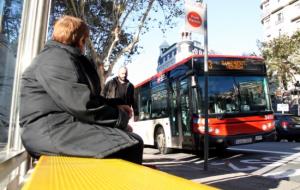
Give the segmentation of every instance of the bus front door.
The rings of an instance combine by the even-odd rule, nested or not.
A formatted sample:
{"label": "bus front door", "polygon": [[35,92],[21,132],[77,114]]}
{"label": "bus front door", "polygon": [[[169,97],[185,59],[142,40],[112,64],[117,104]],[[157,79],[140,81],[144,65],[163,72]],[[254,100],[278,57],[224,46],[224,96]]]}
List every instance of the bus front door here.
{"label": "bus front door", "polygon": [[181,145],[183,149],[193,149],[194,145],[193,144],[193,140],[191,128],[191,108],[193,106],[189,103],[191,103],[190,98],[191,91],[189,90],[191,89],[190,84],[189,78],[182,79],[184,80],[179,81],[179,96],[178,101],[179,108],[178,121],[178,125],[181,132]]}

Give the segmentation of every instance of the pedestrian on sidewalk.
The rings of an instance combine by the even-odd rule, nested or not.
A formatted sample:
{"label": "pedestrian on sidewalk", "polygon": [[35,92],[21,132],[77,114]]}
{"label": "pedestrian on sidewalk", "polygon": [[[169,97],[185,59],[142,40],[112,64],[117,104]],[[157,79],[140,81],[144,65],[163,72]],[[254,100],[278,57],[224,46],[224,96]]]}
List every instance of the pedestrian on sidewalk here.
{"label": "pedestrian on sidewalk", "polygon": [[134,87],[132,83],[127,79],[128,73],[128,69],[124,66],[123,66],[119,68],[118,72],[118,76],[114,77],[114,78],[107,82],[102,92],[102,95],[106,98],[118,98],[122,100],[124,104],[133,107],[134,103]]}

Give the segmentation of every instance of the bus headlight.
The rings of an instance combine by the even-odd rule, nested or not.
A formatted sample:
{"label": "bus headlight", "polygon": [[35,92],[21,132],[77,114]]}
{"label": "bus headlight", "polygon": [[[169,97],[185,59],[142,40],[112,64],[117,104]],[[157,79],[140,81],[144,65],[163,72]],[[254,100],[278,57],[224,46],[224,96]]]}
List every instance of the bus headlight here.
{"label": "bus headlight", "polygon": [[268,123],[268,128],[271,128],[272,127],[272,123]]}
{"label": "bus headlight", "polygon": [[267,125],[263,124],[265,125],[262,125],[262,128],[264,131],[267,130]]}

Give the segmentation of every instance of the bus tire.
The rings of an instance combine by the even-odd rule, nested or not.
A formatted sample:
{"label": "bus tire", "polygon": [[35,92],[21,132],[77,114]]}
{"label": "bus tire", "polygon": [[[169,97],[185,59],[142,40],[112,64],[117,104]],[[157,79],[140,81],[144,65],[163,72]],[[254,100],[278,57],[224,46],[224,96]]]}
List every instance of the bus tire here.
{"label": "bus tire", "polygon": [[155,136],[155,140],[157,149],[158,149],[161,154],[166,154],[171,153],[172,150],[171,149],[166,147],[166,137],[164,131],[162,127],[159,127],[156,131]]}

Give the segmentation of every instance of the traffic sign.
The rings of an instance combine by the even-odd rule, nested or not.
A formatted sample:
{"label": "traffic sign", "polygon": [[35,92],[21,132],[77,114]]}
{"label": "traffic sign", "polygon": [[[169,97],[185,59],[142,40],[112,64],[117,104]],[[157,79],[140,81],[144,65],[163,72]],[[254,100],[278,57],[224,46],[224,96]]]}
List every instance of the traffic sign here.
{"label": "traffic sign", "polygon": [[205,20],[206,5],[198,2],[192,2],[186,1],[185,9],[186,14],[185,19],[186,27],[185,27],[187,31],[196,32],[204,34],[205,28],[204,24]]}
{"label": "traffic sign", "polygon": [[286,112],[290,111],[289,110],[289,105],[287,104],[277,104],[277,111]]}

